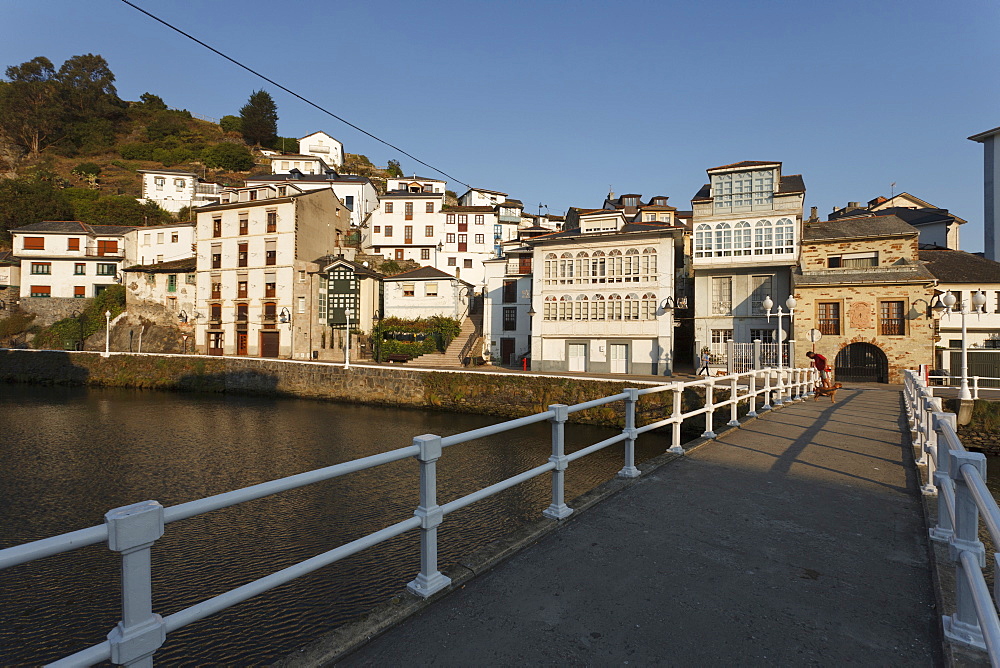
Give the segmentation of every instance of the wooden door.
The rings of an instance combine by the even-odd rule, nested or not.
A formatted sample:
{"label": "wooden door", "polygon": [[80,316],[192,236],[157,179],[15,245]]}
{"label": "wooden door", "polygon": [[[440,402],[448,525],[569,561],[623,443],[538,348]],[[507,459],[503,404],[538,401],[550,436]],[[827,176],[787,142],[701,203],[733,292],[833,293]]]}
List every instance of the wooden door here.
{"label": "wooden door", "polygon": [[246,332],[237,332],[237,347],[236,354],[240,356],[246,356],[248,353],[248,336]]}
{"label": "wooden door", "polygon": [[404,258],[404,250],[402,249],[395,249],[395,259],[398,260],[403,260]]}
{"label": "wooden door", "polygon": [[501,364],[506,365],[511,365],[515,363],[514,359],[514,354],[515,340],[512,338],[500,338],[500,350]]}
{"label": "wooden door", "polygon": [[262,331],[260,334],[260,343],[261,357],[268,357],[275,358],[279,356],[280,342],[280,331]]}
{"label": "wooden door", "polygon": [[568,344],[568,370],[581,372],[586,371],[586,344]]}

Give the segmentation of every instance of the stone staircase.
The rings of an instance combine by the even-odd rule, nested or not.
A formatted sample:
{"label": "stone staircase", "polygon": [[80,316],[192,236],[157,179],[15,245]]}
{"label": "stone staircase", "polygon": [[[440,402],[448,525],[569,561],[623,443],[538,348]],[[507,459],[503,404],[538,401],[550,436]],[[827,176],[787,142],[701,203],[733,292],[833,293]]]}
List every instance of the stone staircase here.
{"label": "stone staircase", "polygon": [[449,345],[446,351],[442,353],[428,353],[415,358],[410,362],[418,365],[439,368],[461,368],[465,367],[461,354],[467,343],[473,340],[471,348],[467,355],[475,355],[481,350],[482,314],[481,310],[477,313],[470,314],[463,321],[461,331]]}

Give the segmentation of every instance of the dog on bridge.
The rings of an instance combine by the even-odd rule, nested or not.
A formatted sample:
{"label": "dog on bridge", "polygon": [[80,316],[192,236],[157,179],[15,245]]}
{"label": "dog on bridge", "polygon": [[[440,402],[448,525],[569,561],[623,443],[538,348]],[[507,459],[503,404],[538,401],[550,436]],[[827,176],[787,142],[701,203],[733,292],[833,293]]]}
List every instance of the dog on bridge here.
{"label": "dog on bridge", "polygon": [[836,401],[836,396],[837,390],[843,386],[838,382],[829,387],[825,387],[822,385],[817,385],[814,389],[814,401],[818,401],[822,397],[829,396],[832,403]]}

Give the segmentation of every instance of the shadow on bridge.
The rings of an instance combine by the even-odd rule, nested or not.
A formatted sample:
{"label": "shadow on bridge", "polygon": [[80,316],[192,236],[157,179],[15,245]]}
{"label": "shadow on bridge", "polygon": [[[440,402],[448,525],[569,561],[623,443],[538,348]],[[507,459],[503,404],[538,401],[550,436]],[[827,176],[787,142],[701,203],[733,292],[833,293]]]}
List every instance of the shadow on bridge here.
{"label": "shadow on bridge", "polygon": [[837,403],[804,401],[768,413],[643,476],[638,483],[566,522],[563,527],[341,660],[339,665],[464,665],[657,663],[939,665],[943,662],[916,474],[902,416],[899,392],[872,388],[842,389]]}

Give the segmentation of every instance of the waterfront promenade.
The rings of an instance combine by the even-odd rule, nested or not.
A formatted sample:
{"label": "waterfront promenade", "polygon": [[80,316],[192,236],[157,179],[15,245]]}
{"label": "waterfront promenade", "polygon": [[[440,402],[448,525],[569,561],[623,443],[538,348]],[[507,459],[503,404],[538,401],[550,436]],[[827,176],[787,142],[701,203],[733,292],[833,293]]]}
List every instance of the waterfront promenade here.
{"label": "waterfront promenade", "polygon": [[703,445],[643,476],[638,483],[567,521],[564,525],[484,575],[474,579],[340,661],[345,666],[404,665],[826,665],[845,664],[926,666],[944,663],[921,503],[898,388],[882,385],[857,385],[840,390],[837,403],[809,400],[787,405]]}

